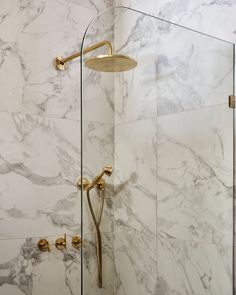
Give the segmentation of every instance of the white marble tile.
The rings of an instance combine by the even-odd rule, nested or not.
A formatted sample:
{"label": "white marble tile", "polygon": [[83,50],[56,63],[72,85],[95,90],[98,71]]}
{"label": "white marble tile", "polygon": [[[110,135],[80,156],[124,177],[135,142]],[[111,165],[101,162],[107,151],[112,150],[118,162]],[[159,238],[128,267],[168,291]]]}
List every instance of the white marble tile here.
{"label": "white marble tile", "polygon": [[232,247],[213,244],[204,244],[193,242],[180,241],[166,238],[160,235],[158,236],[157,251],[158,269],[157,292],[156,294],[166,294],[170,295],[179,294],[184,295],[193,294],[232,295]]}
{"label": "white marble tile", "polygon": [[140,231],[145,228],[149,232],[155,232],[156,212],[156,176],[155,172],[156,166],[156,150],[155,146],[156,142],[155,135],[155,120],[143,120],[130,123],[117,125],[115,129],[115,184],[114,207],[115,221],[117,230],[131,227]]}
{"label": "white marble tile", "polygon": [[129,56],[137,61],[137,67],[130,71],[115,74],[115,83],[114,87],[115,91],[115,124],[119,123],[150,118],[155,116],[157,103],[157,88],[156,84],[157,76],[157,56],[156,39],[157,33],[154,19],[143,17],[143,15],[123,9],[115,9],[115,24],[114,28],[115,38],[115,45],[116,51],[120,54],[124,54]]}
{"label": "white marble tile", "polygon": [[233,126],[233,118],[232,110],[226,105],[221,105],[215,107],[172,115],[162,117],[158,118],[157,161],[157,202],[158,230],[169,236],[179,239],[201,241],[212,243],[232,244],[232,196],[233,174],[233,144],[232,140]]}
{"label": "white marble tile", "polygon": [[84,282],[84,295],[91,295],[95,294],[102,295],[114,295],[114,281],[115,277],[114,268],[114,233],[103,233],[102,237],[103,257],[102,255],[103,263],[103,286],[100,290],[97,285],[97,263],[95,241],[95,236],[90,234],[85,236],[86,242],[85,240],[84,257],[84,272],[83,276]]}
{"label": "white marble tile", "polygon": [[115,245],[114,250],[116,275],[115,294],[119,295],[134,294],[140,295],[149,294],[151,295],[156,294],[157,271],[156,266],[156,239],[155,235],[148,233],[144,228],[140,231],[136,231],[132,229],[116,232],[115,230]]}
{"label": "white marble tile", "polygon": [[[79,294],[81,278],[80,280],[80,251],[74,249],[70,246],[64,252],[58,251],[55,247],[51,246],[51,252],[41,252],[38,250],[36,245],[39,238],[31,239],[19,240],[16,239],[1,241],[0,244],[1,253],[6,255],[1,256],[0,265],[0,293],[6,295],[19,295],[23,294],[32,295],[47,294],[52,295],[59,294],[64,295]],[[52,243],[53,243],[56,237],[51,237],[47,239]]]}
{"label": "white marble tile", "polygon": [[135,12],[124,9],[117,9],[116,13],[115,28],[115,43],[119,52],[131,54],[137,60],[138,64],[134,70],[127,72],[115,75],[115,122],[118,123],[153,117],[155,114],[162,115],[219,104],[227,102],[228,95],[233,92],[233,45],[204,35],[151,18]]}
{"label": "white marble tile", "polygon": [[65,1],[71,2],[75,4],[82,5],[86,7],[88,7],[92,9],[97,11],[98,12],[105,10],[112,7],[114,4],[113,0],[67,0]]}
{"label": "white marble tile", "polygon": [[[114,123],[114,77],[112,73],[102,73],[91,70],[84,68],[83,75],[83,96],[82,100],[83,106],[83,120],[86,121],[102,122],[112,124]],[[94,44],[93,42],[89,44]],[[84,58],[87,59],[87,57]]]}
{"label": "white marble tile", "polygon": [[27,115],[17,114],[1,113],[0,120],[1,124],[8,131],[0,135],[0,151],[1,159],[0,172],[1,176],[0,180],[1,184],[0,209],[1,213],[0,228],[1,237],[25,237],[35,235],[50,234],[57,233],[60,227],[72,230],[78,230],[79,224],[79,220],[77,216],[77,212],[80,208],[80,197],[74,184],[76,179],[80,174],[80,143],[79,122],[67,120],[44,119]]}
{"label": "white marble tile", "polygon": [[[100,174],[105,166],[112,166],[114,169],[114,129],[113,125],[109,124],[90,122],[84,122],[83,127],[83,176],[89,179],[90,181],[95,178],[96,175]],[[103,178],[106,182],[105,197],[105,205],[103,210],[103,214],[100,228],[102,232],[113,232],[113,222],[114,218],[113,207],[113,201],[114,195],[113,190],[114,180],[113,175],[109,177],[105,175]],[[84,232],[94,232],[94,225],[89,209],[87,199],[86,192],[83,192],[84,204],[83,210],[84,214]],[[98,214],[100,207],[101,198],[99,197],[98,193],[95,189],[90,192],[93,205],[95,209],[96,214]]]}
{"label": "white marble tile", "polygon": [[12,6],[10,9],[6,4],[6,11],[3,12],[0,28],[1,63],[0,72],[0,76],[2,83],[1,110],[8,111],[18,111],[22,110],[27,113],[55,117],[75,119],[79,120],[79,64],[79,60],[70,64],[69,69],[64,73],[56,71],[53,65],[53,61],[56,56],[66,56],[80,50],[80,41],[89,22],[97,14],[93,10],[75,4],[71,1],[56,1],[34,1],[22,3],[18,1],[11,1]]}
{"label": "white marble tile", "polygon": [[[6,295],[19,295],[23,294],[32,295],[46,294],[53,295],[57,294],[62,295],[73,295],[80,294],[81,282],[81,251],[74,249],[70,243],[72,236],[67,236],[67,250],[60,251],[55,248],[54,244],[55,240],[58,236],[53,237],[46,237],[50,244],[51,252],[40,252],[37,247],[37,243],[40,238],[36,238],[4,240],[0,241],[0,249],[2,254],[0,260],[0,293]],[[84,241],[84,249],[83,253],[84,257],[84,294],[88,295],[99,294],[113,295],[114,268],[113,247],[113,234],[102,234],[103,246],[103,288],[99,289],[96,284],[97,278],[96,254],[95,250],[94,235],[86,235]]]}
{"label": "white marble tile", "polygon": [[168,0],[170,1],[162,0],[157,1],[155,0],[148,0],[144,2],[141,0],[114,0],[114,5],[123,5],[164,19],[202,32],[220,38],[227,40],[234,43],[236,39],[235,32],[235,20],[236,4],[234,0],[226,0],[228,1],[221,0],[217,1],[205,0],[196,1],[192,0],[185,1],[181,0],[176,1]]}
{"label": "white marble tile", "polygon": [[[82,89],[83,93],[82,97],[83,111],[83,120],[88,121],[103,122],[113,124],[114,122],[114,73],[110,73],[100,72],[89,69],[85,67],[84,61],[90,58],[95,56],[107,54],[108,52],[107,46],[104,46],[82,56],[83,61],[82,68]],[[113,47],[114,39],[114,17],[112,11],[108,11],[100,15],[91,23],[84,39],[83,48],[86,48],[92,45],[100,42],[106,40],[110,41]]]}

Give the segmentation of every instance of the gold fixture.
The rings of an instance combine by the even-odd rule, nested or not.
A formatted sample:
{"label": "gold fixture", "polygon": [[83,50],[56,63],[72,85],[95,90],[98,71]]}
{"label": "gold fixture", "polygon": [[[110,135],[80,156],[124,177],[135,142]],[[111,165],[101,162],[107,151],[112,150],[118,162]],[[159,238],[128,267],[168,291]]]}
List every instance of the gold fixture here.
{"label": "gold fixture", "polygon": [[101,204],[98,217],[96,217],[94,211],[90,198],[90,190],[100,183],[105,186],[105,182],[101,182],[103,175],[106,174],[107,176],[111,176],[113,170],[111,166],[108,166],[104,167],[102,172],[97,176],[94,179],[87,189],[87,198],[90,211],[95,226],[96,232],[96,253],[97,257],[98,277],[98,287],[102,289],[102,241],[100,229],[100,225],[104,206],[104,202],[105,198],[104,189],[100,191],[102,198]]}
{"label": "gold fixture", "polygon": [[84,189],[82,190],[86,191],[90,184],[89,180],[87,178],[83,177],[81,181],[81,178],[79,179],[78,180],[76,184],[76,185],[79,190]]}
{"label": "gold fixture", "polygon": [[105,189],[106,182],[105,181],[103,178],[101,178],[96,185],[96,188],[101,191],[104,191]]}
{"label": "gold fixture", "polygon": [[[91,58],[85,61],[85,65],[89,68],[97,71],[108,72],[121,72],[130,70],[137,66],[137,62],[133,59],[127,56],[123,55],[113,54],[113,50],[112,45],[110,41],[105,40],[100,42],[88,47],[88,48],[84,49],[83,54],[85,54],[92,51],[104,46],[108,46],[108,51],[106,55],[99,55]],[[78,52],[66,58],[58,57],[56,57],[55,62],[55,66],[57,70],[64,71],[66,68],[66,63],[76,58],[81,56],[81,52]]]}
{"label": "gold fixture", "polygon": [[80,248],[82,244],[82,240],[80,236],[73,236],[72,239],[71,243],[72,245],[75,249],[79,249]]}
{"label": "gold fixture", "polygon": [[62,237],[58,238],[55,242],[55,246],[58,250],[62,250],[66,249],[66,235],[65,233],[63,239]]}
{"label": "gold fixture", "polygon": [[99,55],[95,57],[89,59],[84,62],[87,67],[96,71],[105,72],[119,72],[128,71],[132,69],[137,66],[137,62],[133,59],[129,57],[124,55],[120,55],[116,54],[117,55]]}
{"label": "gold fixture", "polygon": [[88,188],[91,189],[95,187],[95,185],[97,185],[102,178],[105,173],[107,176],[111,176],[113,170],[112,166],[105,166],[103,169],[103,170],[100,174],[96,176],[90,184]]}
{"label": "gold fixture", "polygon": [[40,251],[45,252],[47,251],[50,252],[50,247],[49,243],[47,239],[43,239],[39,240],[37,245]]}
{"label": "gold fixture", "polygon": [[229,98],[229,108],[235,108],[236,104],[236,97],[234,95],[230,95]]}

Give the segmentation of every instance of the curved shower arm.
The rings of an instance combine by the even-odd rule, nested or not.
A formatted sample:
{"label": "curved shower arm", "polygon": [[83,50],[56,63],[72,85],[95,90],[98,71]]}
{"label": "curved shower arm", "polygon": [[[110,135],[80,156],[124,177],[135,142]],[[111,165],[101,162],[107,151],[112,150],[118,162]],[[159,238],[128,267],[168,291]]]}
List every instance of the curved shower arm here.
{"label": "curved shower arm", "polygon": [[56,69],[60,70],[64,70],[65,63],[74,59],[81,56],[82,53],[85,54],[92,51],[104,46],[107,46],[108,48],[108,55],[112,55],[113,51],[112,45],[110,41],[106,40],[99,42],[93,45],[88,47],[81,52],[76,53],[68,57],[64,58],[60,57],[56,57],[55,62]]}

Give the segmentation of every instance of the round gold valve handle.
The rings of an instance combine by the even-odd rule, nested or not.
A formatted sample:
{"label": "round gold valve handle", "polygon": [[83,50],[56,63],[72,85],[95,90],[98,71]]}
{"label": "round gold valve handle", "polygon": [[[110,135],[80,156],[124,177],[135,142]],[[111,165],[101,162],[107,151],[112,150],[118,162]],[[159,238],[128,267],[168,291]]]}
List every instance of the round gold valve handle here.
{"label": "round gold valve handle", "polygon": [[66,234],[64,234],[64,238],[60,237],[62,238],[58,238],[55,242],[55,246],[58,250],[62,250],[66,249]]}
{"label": "round gold valve handle", "polygon": [[40,251],[45,252],[47,251],[50,252],[50,247],[49,243],[47,239],[43,239],[39,240],[37,245]]}
{"label": "round gold valve handle", "polygon": [[78,179],[76,185],[79,190],[83,189],[81,190],[86,191],[88,188],[90,184],[90,181],[85,177],[81,178],[83,179],[80,178]]}
{"label": "round gold valve handle", "polygon": [[72,241],[71,242],[72,246],[76,249],[80,249],[80,248],[82,244],[82,240],[80,236],[74,236],[73,238],[72,236]]}

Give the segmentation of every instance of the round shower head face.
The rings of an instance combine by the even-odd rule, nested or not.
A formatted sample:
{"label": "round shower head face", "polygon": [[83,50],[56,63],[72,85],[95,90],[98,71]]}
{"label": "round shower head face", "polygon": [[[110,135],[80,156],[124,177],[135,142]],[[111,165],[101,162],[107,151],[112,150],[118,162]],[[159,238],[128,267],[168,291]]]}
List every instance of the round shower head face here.
{"label": "round shower head face", "polygon": [[87,60],[85,62],[86,67],[87,67],[96,71],[105,72],[121,72],[130,70],[136,67],[137,66],[137,62],[129,57],[124,55],[100,55],[95,57],[94,57]]}

